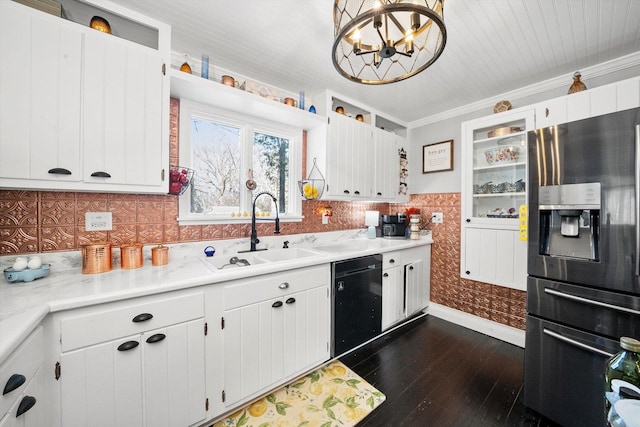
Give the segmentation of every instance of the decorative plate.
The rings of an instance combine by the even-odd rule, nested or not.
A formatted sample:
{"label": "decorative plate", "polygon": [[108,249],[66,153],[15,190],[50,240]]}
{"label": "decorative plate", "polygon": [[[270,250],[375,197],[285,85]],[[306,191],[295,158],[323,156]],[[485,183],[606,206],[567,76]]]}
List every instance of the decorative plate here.
{"label": "decorative plate", "polygon": [[496,113],[504,112],[509,110],[512,108],[512,104],[508,101],[504,100],[499,102],[494,106],[493,112]]}

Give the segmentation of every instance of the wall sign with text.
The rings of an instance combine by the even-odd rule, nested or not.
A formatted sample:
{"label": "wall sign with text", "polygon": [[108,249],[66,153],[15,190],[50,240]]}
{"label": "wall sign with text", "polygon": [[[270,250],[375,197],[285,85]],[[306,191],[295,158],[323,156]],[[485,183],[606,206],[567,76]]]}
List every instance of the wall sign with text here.
{"label": "wall sign with text", "polygon": [[423,174],[427,173],[453,170],[453,140],[444,141],[423,146]]}

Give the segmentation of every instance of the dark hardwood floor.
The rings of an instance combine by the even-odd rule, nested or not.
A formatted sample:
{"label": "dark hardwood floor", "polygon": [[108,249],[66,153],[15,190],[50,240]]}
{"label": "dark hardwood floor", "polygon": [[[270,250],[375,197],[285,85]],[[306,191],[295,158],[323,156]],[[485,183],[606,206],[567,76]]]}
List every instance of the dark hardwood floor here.
{"label": "dark hardwood floor", "polygon": [[424,316],[340,358],[340,360],[386,395],[386,401],[361,422],[357,427],[398,426],[524,426],[553,427],[557,425],[524,406],[522,399],[524,350],[518,347],[432,316]]}

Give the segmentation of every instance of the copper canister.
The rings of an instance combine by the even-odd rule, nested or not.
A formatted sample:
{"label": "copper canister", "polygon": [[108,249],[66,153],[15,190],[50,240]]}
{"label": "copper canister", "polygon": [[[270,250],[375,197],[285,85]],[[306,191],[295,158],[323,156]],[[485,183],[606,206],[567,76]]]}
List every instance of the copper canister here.
{"label": "copper canister", "polygon": [[152,257],[152,265],[157,266],[166,265],[168,262],[168,246],[159,245],[151,249]]}
{"label": "copper canister", "polygon": [[85,244],[81,245],[82,265],[82,274],[92,274],[110,271],[112,267],[112,247],[110,242],[98,242],[97,243]]}
{"label": "copper canister", "polygon": [[137,268],[142,267],[143,263],[142,245],[135,243],[121,246],[121,267],[124,269],[133,269]]}

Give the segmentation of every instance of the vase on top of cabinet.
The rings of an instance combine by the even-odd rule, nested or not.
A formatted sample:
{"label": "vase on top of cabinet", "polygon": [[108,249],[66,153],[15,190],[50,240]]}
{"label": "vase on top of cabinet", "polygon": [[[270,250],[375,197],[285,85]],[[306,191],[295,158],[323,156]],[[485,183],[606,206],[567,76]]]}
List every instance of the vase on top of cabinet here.
{"label": "vase on top of cabinet", "polygon": [[515,109],[462,123],[462,192],[461,277],[473,280],[521,289],[526,287],[526,237],[527,165],[527,131],[534,128],[534,109]]}

